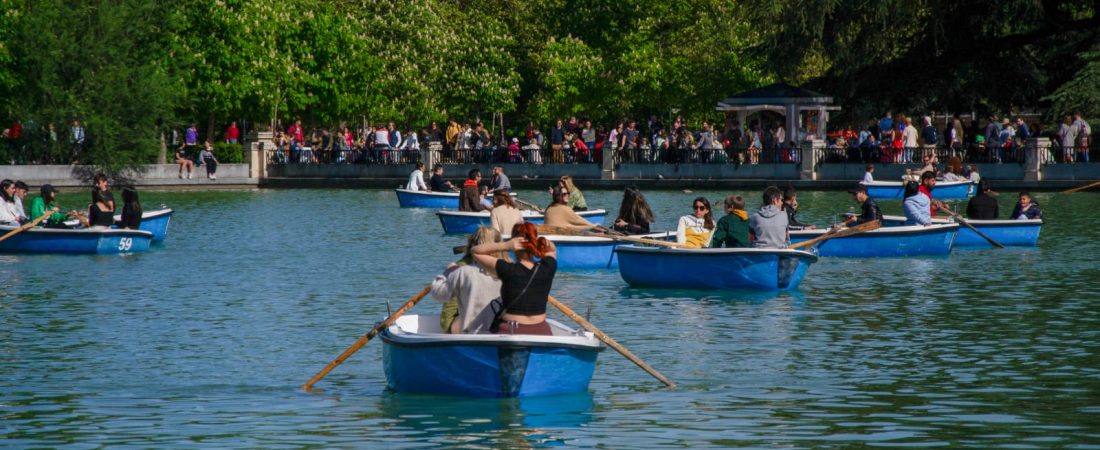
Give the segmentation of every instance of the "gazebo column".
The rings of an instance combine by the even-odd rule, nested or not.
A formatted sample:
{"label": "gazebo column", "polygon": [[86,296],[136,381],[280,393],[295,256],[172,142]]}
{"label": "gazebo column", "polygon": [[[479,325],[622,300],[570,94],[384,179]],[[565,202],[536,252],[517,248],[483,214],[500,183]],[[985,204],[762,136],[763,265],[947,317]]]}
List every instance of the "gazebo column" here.
{"label": "gazebo column", "polygon": [[747,110],[740,108],[737,111],[737,118],[739,126],[744,134],[747,129],[747,125],[745,122],[747,118]]}
{"label": "gazebo column", "polygon": [[824,108],[818,108],[817,127],[817,139],[826,140],[827,138],[826,126],[827,122],[827,117],[828,111]]}
{"label": "gazebo column", "polygon": [[797,106],[792,103],[787,103],[785,106],[785,117],[787,141],[796,143],[796,145],[802,145],[799,141],[799,116]]}

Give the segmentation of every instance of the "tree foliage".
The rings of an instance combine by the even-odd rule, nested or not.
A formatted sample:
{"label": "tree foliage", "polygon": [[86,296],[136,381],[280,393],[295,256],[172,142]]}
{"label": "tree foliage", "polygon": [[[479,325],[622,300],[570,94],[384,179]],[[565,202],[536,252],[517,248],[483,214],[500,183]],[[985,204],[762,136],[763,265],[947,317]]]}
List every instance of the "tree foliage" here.
{"label": "tree foliage", "polygon": [[87,132],[87,144],[77,157],[83,163],[96,165],[113,174],[119,174],[126,168],[153,160],[160,149],[156,139],[158,129],[169,117],[178,100],[178,92],[165,65],[165,47],[162,30],[169,28],[167,12],[150,0],[34,0],[15,5],[19,18],[13,25],[12,53],[21,89],[11,105],[13,115],[23,121],[29,147],[40,143],[44,137],[39,130],[51,123],[55,125],[61,141],[67,137],[68,123],[81,119]]}
{"label": "tree foliage", "polygon": [[1076,56],[1097,43],[1100,24],[1095,5],[1067,1],[981,0],[968,2],[883,0],[874,3],[852,0],[826,1],[752,0],[747,5],[753,22],[761,25],[763,36],[753,47],[753,51],[764,56],[767,69],[794,83],[806,82],[839,98],[842,104],[857,115],[881,114],[881,109],[890,107],[919,111],[936,110],[1002,112],[1040,105],[1041,98],[1069,80],[1083,66]]}
{"label": "tree foliage", "polygon": [[84,117],[95,142],[86,160],[104,164],[148,163],[161,131],[194,121],[217,139],[230,119],[264,124],[301,119],[309,125],[334,127],[344,123],[393,121],[414,127],[451,118],[467,120],[504,112],[511,123],[544,122],[570,115],[587,116],[598,122],[681,112],[691,121],[712,115],[715,102],[732,94],[778,80],[807,85],[837,97],[847,114],[857,117],[880,114],[882,109],[1003,111],[1034,106],[1095,110],[1099,21],[1095,5],[1053,0],[902,1],[812,0],[696,0],[691,2],[551,0],[352,0],[187,0],[165,3],[152,0],[0,0],[0,101],[8,120],[65,123]]}

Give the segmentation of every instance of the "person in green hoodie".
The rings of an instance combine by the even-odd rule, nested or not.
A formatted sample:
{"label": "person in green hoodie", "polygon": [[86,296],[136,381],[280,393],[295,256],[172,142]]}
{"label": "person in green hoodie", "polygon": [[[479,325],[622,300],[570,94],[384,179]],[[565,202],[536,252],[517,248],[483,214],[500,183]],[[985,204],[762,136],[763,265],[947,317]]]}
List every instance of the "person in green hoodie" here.
{"label": "person in green hoodie", "polygon": [[748,214],[745,210],[745,202],[742,196],[730,195],[723,201],[728,214],[720,219],[717,223],[711,243],[711,248],[719,248],[750,247],[749,235],[750,231]]}
{"label": "person in green hoodie", "polygon": [[[47,214],[47,211],[51,210],[55,211],[61,208],[57,205],[56,196],[56,190],[51,184],[45,184],[40,187],[41,196],[33,199],[31,205],[31,219],[33,220]],[[48,218],[43,221],[42,226],[49,228],[68,228],[64,223],[67,218],[66,214],[59,212],[52,212]]]}

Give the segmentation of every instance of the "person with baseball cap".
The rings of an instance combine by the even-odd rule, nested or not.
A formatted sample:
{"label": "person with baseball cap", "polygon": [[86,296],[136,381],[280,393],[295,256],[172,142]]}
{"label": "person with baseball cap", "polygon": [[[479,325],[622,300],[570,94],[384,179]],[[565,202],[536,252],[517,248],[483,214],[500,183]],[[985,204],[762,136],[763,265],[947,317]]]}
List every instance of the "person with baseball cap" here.
{"label": "person with baseball cap", "polygon": [[[40,189],[41,195],[33,199],[31,203],[31,219],[33,220],[47,214],[49,211],[60,208],[56,200],[56,190],[51,184],[43,184]],[[43,226],[49,228],[68,228],[63,224],[67,218],[66,214],[61,212],[52,212],[48,218],[43,221]]]}
{"label": "person with baseball cap", "polygon": [[855,200],[861,204],[861,214],[848,217],[844,224],[849,224],[853,222],[857,225],[869,222],[875,220],[883,220],[883,215],[877,203],[869,197],[866,187],[861,184],[847,192],[854,194]]}

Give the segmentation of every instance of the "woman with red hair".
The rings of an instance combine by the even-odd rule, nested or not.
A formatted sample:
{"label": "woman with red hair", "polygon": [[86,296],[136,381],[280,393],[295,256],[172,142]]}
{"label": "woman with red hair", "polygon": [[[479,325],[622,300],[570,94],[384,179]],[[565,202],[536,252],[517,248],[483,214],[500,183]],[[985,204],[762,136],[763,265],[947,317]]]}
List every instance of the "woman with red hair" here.
{"label": "woman with red hair", "polygon": [[[499,328],[496,332],[502,334],[518,334],[551,335],[552,331],[546,321],[546,305],[557,267],[556,250],[552,242],[539,236],[535,225],[527,222],[515,224],[511,232],[512,239],[506,242],[478,244],[471,251],[478,264],[502,281],[500,303],[490,305],[500,318]],[[514,251],[518,262],[512,263],[498,257],[500,251]]]}

